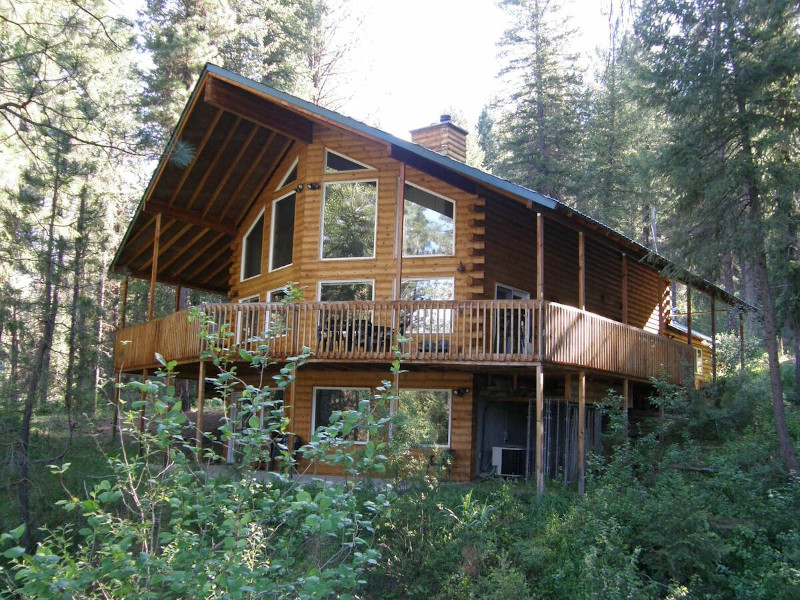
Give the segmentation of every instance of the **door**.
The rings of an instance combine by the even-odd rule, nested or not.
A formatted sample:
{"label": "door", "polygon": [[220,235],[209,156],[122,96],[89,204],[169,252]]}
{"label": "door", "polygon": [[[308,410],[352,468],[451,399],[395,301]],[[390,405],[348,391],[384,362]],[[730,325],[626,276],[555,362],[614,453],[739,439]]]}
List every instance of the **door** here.
{"label": "door", "polygon": [[[524,308],[500,308],[495,311],[494,317],[495,321],[493,329],[493,353],[509,353],[518,354],[529,353],[531,348],[530,337],[530,320],[529,310]],[[495,299],[502,300],[530,300],[530,293],[516,288],[497,283],[495,287]]]}

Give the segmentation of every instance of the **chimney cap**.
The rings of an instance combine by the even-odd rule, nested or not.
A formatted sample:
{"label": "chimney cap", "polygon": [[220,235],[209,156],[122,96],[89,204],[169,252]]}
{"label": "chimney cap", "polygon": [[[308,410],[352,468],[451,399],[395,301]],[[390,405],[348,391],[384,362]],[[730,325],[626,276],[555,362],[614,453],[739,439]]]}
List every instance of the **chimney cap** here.
{"label": "chimney cap", "polygon": [[440,123],[447,123],[451,122],[452,119],[450,114],[442,114],[440,117]]}

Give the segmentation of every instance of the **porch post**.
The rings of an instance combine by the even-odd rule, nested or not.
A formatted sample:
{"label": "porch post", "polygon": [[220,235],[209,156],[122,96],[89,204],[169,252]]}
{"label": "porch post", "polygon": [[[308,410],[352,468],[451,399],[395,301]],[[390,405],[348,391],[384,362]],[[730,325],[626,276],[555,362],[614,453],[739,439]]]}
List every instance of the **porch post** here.
{"label": "porch post", "polygon": [[[119,406],[121,395],[121,390],[119,386],[121,383],[121,370],[115,374],[115,381],[113,401],[114,406],[113,411],[112,422],[111,441],[114,441],[119,425]],[[121,291],[118,332],[124,330],[126,323],[126,311],[128,287],[128,283],[129,279],[127,275],[123,279]]]}
{"label": "porch post", "polygon": [[623,381],[622,396],[623,396],[622,403],[622,410],[624,415],[625,427],[625,438],[627,439],[629,430],[628,428],[629,406],[629,379],[624,377]]}
{"label": "porch post", "polygon": [[585,294],[585,249],[584,234],[582,231],[578,233],[578,308],[581,310],[585,310],[585,303],[586,299]]}
{"label": "porch post", "polygon": [[180,311],[181,299],[182,289],[183,289],[181,285],[177,285],[175,290],[174,309],[176,313]]}
{"label": "porch post", "polygon": [[583,494],[585,490],[585,416],[586,408],[585,404],[586,398],[586,378],[584,370],[579,372],[579,402],[578,425],[578,490],[579,494]]}
{"label": "porch post", "polygon": [[536,272],[536,292],[538,304],[537,335],[537,354],[540,361],[544,359],[545,346],[543,338],[544,334],[544,327],[543,318],[544,312],[543,308],[544,292],[544,232],[543,217],[542,213],[537,213],[536,220],[536,263],[537,267]]}
{"label": "porch post", "polygon": [[404,197],[405,175],[405,163],[401,161],[397,187],[396,221],[395,240],[396,266],[396,274],[393,299],[399,301],[401,294],[403,247],[404,225]]}
{"label": "porch post", "polygon": [[204,435],[203,429],[204,413],[205,379],[205,360],[200,360],[199,364],[197,396],[196,427],[196,440],[197,458],[199,461],[202,457],[202,446]]}
{"label": "porch post", "polygon": [[711,326],[712,348],[712,380],[715,384],[717,380],[717,358],[716,335],[716,297],[712,292],[711,297]]}
{"label": "porch post", "polygon": [[621,260],[621,279],[622,311],[621,319],[623,324],[628,325],[628,280],[627,257],[625,253],[622,253]]}
{"label": "porch post", "polygon": [[745,367],[744,328],[744,314],[740,309],[739,316],[739,334],[740,356],[740,367],[743,372]]}
{"label": "porch post", "polygon": [[543,368],[540,362],[536,367],[536,439],[535,458],[536,480],[537,496],[541,496],[544,491],[543,439],[544,435],[543,414],[543,407],[544,403],[543,392],[544,385]]}
{"label": "porch post", "polygon": [[148,322],[153,319],[155,304],[155,299],[156,281],[158,266],[158,261],[161,225],[161,213],[157,213],[155,220],[155,228],[153,244],[153,255],[151,267],[151,276],[149,293],[148,312]]}

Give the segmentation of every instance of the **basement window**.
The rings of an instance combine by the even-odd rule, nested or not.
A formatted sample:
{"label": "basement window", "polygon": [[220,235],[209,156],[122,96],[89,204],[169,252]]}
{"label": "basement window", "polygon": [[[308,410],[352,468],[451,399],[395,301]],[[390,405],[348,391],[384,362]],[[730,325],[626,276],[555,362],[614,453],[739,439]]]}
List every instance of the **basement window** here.
{"label": "basement window", "polygon": [[450,256],[454,254],[454,203],[446,198],[410,184],[406,183],[404,189],[404,201],[403,252],[404,256]]}
{"label": "basement window", "polygon": [[414,389],[401,389],[395,405],[392,434],[394,439],[418,447],[448,447],[450,443],[451,405],[452,396],[450,390]]}
{"label": "basement window", "polygon": [[270,271],[291,265],[293,257],[293,244],[295,217],[296,193],[293,192],[277,200],[273,204],[271,242],[271,258]]}
{"label": "basement window", "polygon": [[376,210],[378,193],[377,180],[352,182],[328,183],[324,185],[322,219],[321,259],[340,259],[373,258],[375,254]]}
{"label": "basement window", "polygon": [[348,157],[326,149],[325,152],[325,173],[332,173],[368,170],[373,168]]}
{"label": "basement window", "polygon": [[[329,426],[331,416],[337,411],[358,410],[360,402],[365,401],[370,402],[372,395],[370,388],[355,388],[351,387],[339,388],[315,387],[313,391],[312,424],[312,433],[319,427]],[[362,444],[368,442],[368,429],[354,427],[343,439],[349,439],[358,444]]]}
{"label": "basement window", "polygon": [[242,247],[242,258],[240,279],[243,281],[257,276],[261,274],[261,259],[263,240],[264,218],[264,212],[262,208],[261,213],[245,234],[243,238]]}

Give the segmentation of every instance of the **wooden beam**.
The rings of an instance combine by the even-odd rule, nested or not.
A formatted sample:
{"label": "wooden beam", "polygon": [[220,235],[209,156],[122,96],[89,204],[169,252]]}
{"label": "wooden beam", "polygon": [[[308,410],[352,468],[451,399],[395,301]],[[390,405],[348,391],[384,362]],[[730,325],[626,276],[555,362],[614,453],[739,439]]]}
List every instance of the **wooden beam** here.
{"label": "wooden beam", "polygon": [[582,231],[578,233],[578,308],[581,310],[585,310],[586,303],[585,284],[585,257],[584,234]]}
{"label": "wooden beam", "polygon": [[129,276],[127,274],[123,279],[121,290],[120,308],[119,319],[119,324],[118,329],[119,331],[123,330],[126,326],[126,317],[127,301],[129,280]]}
{"label": "wooden beam", "polygon": [[196,427],[196,437],[197,459],[202,459],[202,444],[204,437],[203,427],[204,415],[205,387],[205,367],[206,361],[202,360],[199,363],[197,396]]}
{"label": "wooden beam", "polygon": [[168,270],[170,266],[179,260],[188,252],[193,249],[195,244],[208,234],[209,230],[204,228],[203,228],[190,240],[186,243],[182,245],[170,259],[162,262],[161,267],[163,273]]}
{"label": "wooden beam", "polygon": [[216,260],[224,253],[230,251],[230,249],[227,245],[223,245],[194,271],[189,275],[189,279],[192,280],[199,276],[202,272]]}
{"label": "wooden beam", "polygon": [[235,199],[249,180],[254,171],[259,167],[264,156],[271,146],[276,134],[272,131],[269,136],[262,146],[258,153],[251,163],[244,175],[240,179],[238,184],[235,190],[227,195],[228,201],[223,204],[223,209],[219,216],[220,220],[224,219],[233,204],[232,199]]}
{"label": "wooden beam", "polygon": [[542,213],[538,212],[536,219],[536,257],[537,271],[536,275],[537,299],[541,302],[544,298],[544,221]]}
{"label": "wooden beam", "polygon": [[176,313],[180,311],[181,297],[183,286],[178,284],[175,288],[174,311]]}
{"label": "wooden beam", "polygon": [[579,401],[578,424],[578,490],[579,494],[584,494],[585,490],[585,424],[586,402],[586,375],[585,371],[579,371]]}
{"label": "wooden beam", "polygon": [[401,162],[399,174],[397,181],[398,188],[397,192],[395,241],[396,263],[396,276],[394,290],[394,300],[399,300],[402,282],[402,278],[404,235],[404,199],[405,175],[405,163]]}
{"label": "wooden beam", "polygon": [[218,79],[209,79],[205,87],[204,94],[205,102],[258,125],[275,131],[308,144],[313,143],[313,123],[309,120],[273,103]]}
{"label": "wooden beam", "polygon": [[537,364],[536,369],[536,429],[535,452],[535,460],[536,482],[537,496],[541,497],[544,491],[545,484],[544,481],[544,425],[543,421],[544,401],[544,383],[543,368],[541,364]]}
{"label": "wooden beam", "polygon": [[744,316],[743,312],[739,312],[739,333],[740,367],[742,371],[745,369],[745,351],[744,338]]}
{"label": "wooden beam", "polygon": [[628,276],[627,255],[623,252],[621,256],[622,286],[621,292],[622,302],[622,323],[627,325],[629,320],[628,311]]}
{"label": "wooden beam", "polygon": [[[129,265],[136,261],[151,248],[150,243],[146,243],[132,256],[129,262]],[[165,233],[177,222],[173,219],[169,219],[165,224],[164,222],[160,228],[161,234]],[[144,264],[149,265],[151,261],[149,261]],[[154,221],[155,224],[155,218]]]}
{"label": "wooden beam", "polygon": [[[168,240],[160,245],[159,253],[162,254],[165,252],[176,243],[177,243],[186,232],[194,226],[189,224],[186,225]],[[151,259],[141,265],[141,269],[146,269],[151,263]],[[162,263],[161,266],[163,272],[164,266]]]}
{"label": "wooden beam", "polygon": [[692,343],[692,307],[691,290],[690,286],[686,285],[687,311],[686,315],[687,317],[687,342],[691,347]]}
{"label": "wooden beam", "polygon": [[179,267],[174,274],[177,276],[184,272],[189,266],[195,264],[204,254],[208,250],[215,245],[223,238],[224,234],[218,234],[214,236],[202,246],[194,252],[193,256]]}
{"label": "wooden beam", "polygon": [[224,113],[223,111],[218,109],[200,141],[195,149],[191,160],[188,166],[184,170],[175,187],[167,203],[169,205],[173,204],[182,189],[183,185],[190,174],[199,157],[218,123]]}
{"label": "wooden beam", "polygon": [[711,329],[712,361],[712,380],[715,384],[717,380],[717,357],[716,334],[716,296],[712,294],[711,297]]}
{"label": "wooden beam", "polygon": [[235,223],[222,220],[217,218],[213,219],[207,218],[201,214],[193,211],[188,208],[179,207],[175,207],[153,200],[147,202],[144,208],[145,212],[157,214],[161,213],[166,216],[181,222],[201,227],[207,229],[236,236],[237,230]]}
{"label": "wooden beam", "polygon": [[221,179],[206,202],[202,213],[202,217],[206,217],[216,201],[222,189],[226,186],[227,182],[244,154],[248,150],[251,143],[256,134],[261,129],[257,126],[253,125],[250,132],[244,142],[240,145],[240,149],[235,156],[229,163]]}
{"label": "wooden beam", "polygon": [[[205,291],[217,294],[225,294],[229,291],[227,287],[222,288],[218,287],[204,285],[196,281],[191,281],[186,278],[177,278],[165,276],[162,271],[158,279],[159,282],[167,285],[184,285],[200,291]],[[149,281],[150,277],[150,272],[132,272],[129,276],[139,279],[143,279]]]}
{"label": "wooden beam", "polygon": [[241,122],[241,118],[237,117],[222,142],[218,144],[216,151],[210,162],[205,168],[202,177],[195,187],[185,207],[191,211],[199,195],[203,189],[208,178],[216,167],[220,159],[224,154],[227,148],[234,136]]}
{"label": "wooden beam", "polygon": [[153,254],[151,270],[151,276],[148,303],[148,321],[152,320],[154,315],[155,303],[156,280],[158,268],[158,263],[159,247],[161,228],[161,215],[160,213],[156,215],[155,226],[155,230],[153,242]]}

